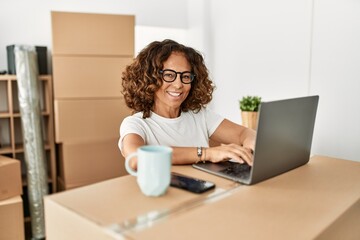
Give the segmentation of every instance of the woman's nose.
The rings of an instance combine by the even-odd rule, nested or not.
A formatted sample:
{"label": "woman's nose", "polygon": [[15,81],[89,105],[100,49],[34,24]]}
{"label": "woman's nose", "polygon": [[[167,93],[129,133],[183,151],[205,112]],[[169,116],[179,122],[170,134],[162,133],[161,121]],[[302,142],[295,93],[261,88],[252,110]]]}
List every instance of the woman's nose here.
{"label": "woman's nose", "polygon": [[181,76],[182,75],[178,74],[177,75],[174,81],[173,80],[173,85],[177,87],[177,88],[181,88],[183,85],[183,83],[181,81]]}

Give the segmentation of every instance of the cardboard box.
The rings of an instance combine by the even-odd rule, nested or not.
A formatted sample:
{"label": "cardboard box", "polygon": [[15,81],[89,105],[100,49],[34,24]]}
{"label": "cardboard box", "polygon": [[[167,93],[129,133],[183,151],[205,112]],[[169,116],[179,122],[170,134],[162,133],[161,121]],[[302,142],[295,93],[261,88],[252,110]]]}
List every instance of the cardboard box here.
{"label": "cardboard box", "polygon": [[[50,239],[157,239],[239,239],[238,230],[239,226],[247,231],[241,231],[241,238],[250,239],[319,239],[360,239],[360,234],[358,221],[360,212],[360,163],[324,157],[318,156],[312,158],[308,164],[278,176],[251,186],[240,185],[225,179],[220,181],[218,177],[194,169],[190,166],[173,166],[173,171],[187,174],[195,173],[195,177],[208,176],[203,179],[215,182],[217,187],[213,192],[198,195],[174,188],[169,188],[167,193],[160,197],[146,197],[140,191],[133,176],[126,176],[45,197],[45,211],[46,231]],[[187,167],[188,171],[178,171]],[[180,233],[178,229],[187,229]],[[222,181],[227,181],[227,185]]]}
{"label": "cardboard box", "polygon": [[126,66],[132,62],[132,58],[118,57],[107,57],[93,56],[89,57],[79,56],[54,56],[53,59],[54,99],[75,98],[97,98],[118,97],[122,96],[121,91],[122,87],[121,82],[122,73],[125,69]]}
{"label": "cardboard box", "polygon": [[90,142],[72,143],[64,143],[59,145],[59,172],[61,188],[64,190],[86,185],[116,177],[126,175],[126,171],[124,165],[124,159],[117,146],[118,138],[114,139]]}
{"label": "cardboard box", "polygon": [[114,139],[119,137],[119,129],[121,122],[126,116],[130,115],[130,111],[125,104],[123,98],[114,98],[110,99],[65,100],[54,100],[55,122],[55,142],[58,143],[85,142],[102,141],[100,140]]}
{"label": "cardboard box", "polygon": [[0,200],[6,199],[9,198],[23,194],[22,193],[22,188],[21,169],[21,165],[19,160],[14,159],[10,158],[0,155]]}
{"label": "cardboard box", "polygon": [[0,239],[5,240],[21,240],[25,239],[24,232],[24,226],[23,209],[22,200],[20,196],[15,197],[0,201]]}
{"label": "cardboard box", "polygon": [[96,14],[81,13],[61,12],[51,12],[52,24],[53,55],[71,54],[74,55],[92,55],[125,56],[134,56],[134,35],[135,17],[130,15]]}

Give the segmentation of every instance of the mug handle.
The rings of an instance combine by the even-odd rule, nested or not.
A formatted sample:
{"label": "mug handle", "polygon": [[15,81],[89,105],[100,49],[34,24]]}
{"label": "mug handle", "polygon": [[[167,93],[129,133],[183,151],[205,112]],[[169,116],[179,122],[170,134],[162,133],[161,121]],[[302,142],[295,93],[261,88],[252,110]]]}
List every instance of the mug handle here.
{"label": "mug handle", "polygon": [[134,176],[137,176],[137,171],[135,171],[131,168],[129,164],[131,159],[132,158],[136,156],[137,156],[137,152],[135,152],[126,157],[125,163],[125,167],[128,173]]}

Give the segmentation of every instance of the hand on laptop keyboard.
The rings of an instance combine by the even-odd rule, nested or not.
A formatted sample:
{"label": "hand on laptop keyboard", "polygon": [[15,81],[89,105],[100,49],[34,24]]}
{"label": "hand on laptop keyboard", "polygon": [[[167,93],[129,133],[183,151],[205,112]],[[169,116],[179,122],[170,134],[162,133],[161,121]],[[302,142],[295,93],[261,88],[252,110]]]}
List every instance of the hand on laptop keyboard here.
{"label": "hand on laptop keyboard", "polygon": [[253,159],[253,154],[252,154],[250,149],[236,144],[222,144],[219,146],[207,148],[204,151],[204,155],[206,155],[207,160],[214,163],[220,162],[227,161],[230,159],[239,163],[243,163],[245,162],[249,164],[251,167]]}

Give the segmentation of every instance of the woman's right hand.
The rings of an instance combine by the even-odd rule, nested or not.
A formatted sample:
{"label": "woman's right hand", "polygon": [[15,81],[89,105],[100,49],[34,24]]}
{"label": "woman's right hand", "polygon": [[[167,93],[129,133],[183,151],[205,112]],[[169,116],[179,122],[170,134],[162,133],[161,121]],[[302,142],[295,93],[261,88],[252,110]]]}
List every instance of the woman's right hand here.
{"label": "woman's right hand", "polygon": [[[136,152],[139,147],[145,144],[144,143],[143,139],[138,135],[136,134],[127,134],[123,139],[121,152],[122,154],[125,158],[134,152]],[[133,169],[137,169],[137,158],[133,158],[130,162],[130,167]]]}

